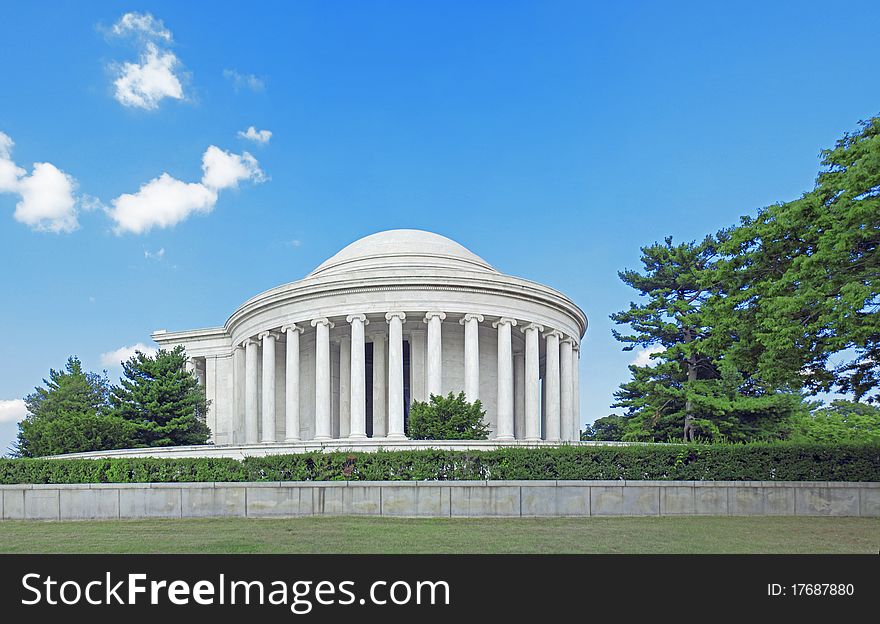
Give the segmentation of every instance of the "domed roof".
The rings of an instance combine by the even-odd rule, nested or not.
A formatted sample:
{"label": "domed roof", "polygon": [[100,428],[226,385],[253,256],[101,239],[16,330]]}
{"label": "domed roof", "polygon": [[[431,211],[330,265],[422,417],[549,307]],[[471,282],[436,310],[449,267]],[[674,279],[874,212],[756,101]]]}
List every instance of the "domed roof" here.
{"label": "domed roof", "polygon": [[400,229],[379,232],[360,239],[347,246],[316,268],[309,277],[383,268],[398,269],[429,267],[498,273],[495,269],[484,260],[453,240],[431,232],[409,229]]}

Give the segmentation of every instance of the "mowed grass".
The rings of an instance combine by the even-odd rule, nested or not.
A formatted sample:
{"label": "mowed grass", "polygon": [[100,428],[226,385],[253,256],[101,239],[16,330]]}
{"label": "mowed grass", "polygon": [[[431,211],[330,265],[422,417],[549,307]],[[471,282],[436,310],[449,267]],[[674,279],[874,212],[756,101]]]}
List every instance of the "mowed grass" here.
{"label": "mowed grass", "polygon": [[389,553],[861,553],[877,553],[880,548],[880,519],[787,517],[700,517],[505,519],[436,519],[332,517],[308,517],[285,519],[185,519],[55,522],[0,521],[0,553]]}

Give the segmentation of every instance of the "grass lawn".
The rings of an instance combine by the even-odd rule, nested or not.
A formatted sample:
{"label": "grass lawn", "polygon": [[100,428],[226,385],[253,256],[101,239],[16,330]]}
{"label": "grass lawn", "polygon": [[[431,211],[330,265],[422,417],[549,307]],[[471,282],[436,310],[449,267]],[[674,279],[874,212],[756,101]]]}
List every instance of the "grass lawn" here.
{"label": "grass lawn", "polygon": [[0,553],[471,553],[877,553],[880,548],[880,519],[858,518],[768,517],[707,517],[504,519],[403,519],[343,517],[308,517],[285,519],[186,519],[56,522],[0,521]]}

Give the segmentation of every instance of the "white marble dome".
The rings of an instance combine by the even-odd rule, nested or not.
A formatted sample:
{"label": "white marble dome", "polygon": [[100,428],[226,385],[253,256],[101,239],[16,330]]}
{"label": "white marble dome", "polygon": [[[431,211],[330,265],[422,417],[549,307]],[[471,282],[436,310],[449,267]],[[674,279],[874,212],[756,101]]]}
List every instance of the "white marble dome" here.
{"label": "white marble dome", "polygon": [[465,271],[487,271],[497,273],[487,262],[460,244],[444,236],[422,230],[408,229],[398,229],[376,233],[360,239],[350,244],[317,267],[309,276],[324,275],[368,269],[393,268],[407,267],[411,268],[440,267]]}
{"label": "white marble dome", "polygon": [[220,327],[152,334],[161,347],[185,346],[191,369],[203,383],[210,405],[207,419],[215,449],[226,446],[243,454],[290,452],[318,448],[389,448],[416,442],[406,439],[410,403],[429,399],[430,395],[464,392],[469,399],[482,401],[491,439],[473,446],[575,442],[579,437],[579,345],[588,325],[584,312],[561,292],[533,281],[501,273],[480,256],[445,236],[421,230],[401,229],[374,233],[347,245],[300,280],[259,293],[237,308]]}

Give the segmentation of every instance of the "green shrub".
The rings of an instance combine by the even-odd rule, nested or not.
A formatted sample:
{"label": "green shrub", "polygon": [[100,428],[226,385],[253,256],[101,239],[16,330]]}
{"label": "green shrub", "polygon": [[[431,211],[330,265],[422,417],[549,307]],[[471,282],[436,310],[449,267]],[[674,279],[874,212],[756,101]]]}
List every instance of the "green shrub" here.
{"label": "green shrub", "polygon": [[489,451],[414,450],[367,453],[321,452],[248,458],[242,461],[229,458],[160,459],[156,458],[72,459],[0,459],[0,484],[35,483],[305,481],[354,480],[526,480],[547,479],[570,480],[756,480],[779,481],[880,481],[880,446],[777,443],[754,443],[737,445],[700,445],[570,446],[531,448],[507,448]]}
{"label": "green shrub", "polygon": [[410,409],[409,422],[409,438],[419,440],[484,440],[488,438],[489,430],[483,419],[486,413],[479,400],[472,403],[467,401],[463,392],[455,396],[451,393],[446,397],[431,394],[429,402],[413,402]]}
{"label": "green shrub", "polygon": [[836,400],[829,405],[822,406],[809,413],[802,413],[791,419],[792,430],[789,437],[794,441],[804,443],[880,443],[880,407],[864,403]]}

